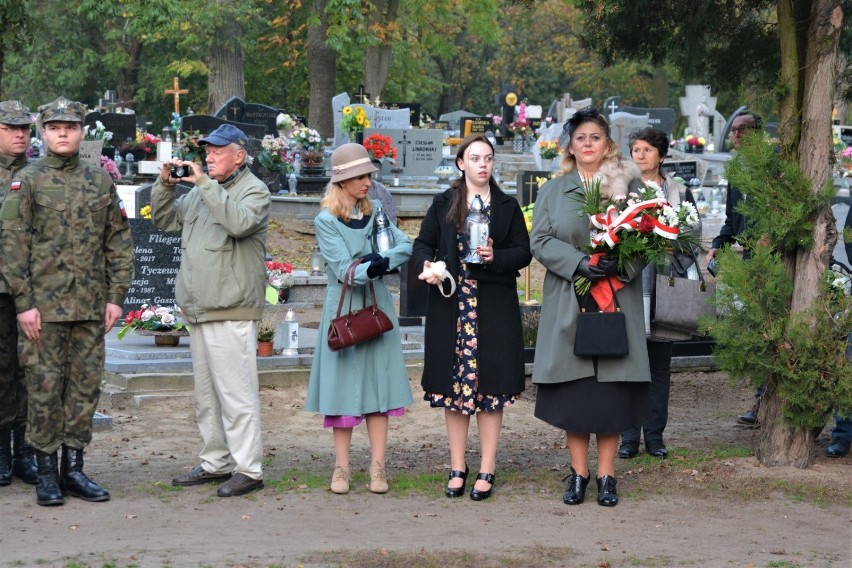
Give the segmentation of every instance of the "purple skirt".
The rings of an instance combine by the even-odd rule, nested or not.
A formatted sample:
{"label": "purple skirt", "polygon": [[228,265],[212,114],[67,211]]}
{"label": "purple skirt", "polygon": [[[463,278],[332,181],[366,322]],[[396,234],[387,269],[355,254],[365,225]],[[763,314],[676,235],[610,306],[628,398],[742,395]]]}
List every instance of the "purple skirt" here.
{"label": "purple skirt", "polygon": [[405,408],[401,407],[382,412],[376,412],[365,415],[355,416],[338,415],[332,416],[325,416],[323,422],[323,428],[353,428],[357,426],[364,420],[366,416],[391,416],[398,417],[403,416],[405,412]]}

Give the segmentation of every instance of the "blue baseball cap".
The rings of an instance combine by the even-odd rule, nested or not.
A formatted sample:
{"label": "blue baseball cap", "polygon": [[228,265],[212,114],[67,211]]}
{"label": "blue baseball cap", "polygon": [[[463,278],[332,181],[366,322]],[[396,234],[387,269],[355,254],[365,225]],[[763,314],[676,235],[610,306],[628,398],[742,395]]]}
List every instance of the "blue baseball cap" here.
{"label": "blue baseball cap", "polygon": [[207,136],[198,141],[198,145],[203,145],[208,144],[216,146],[225,146],[232,143],[237,144],[244,148],[247,148],[248,142],[246,135],[241,130],[230,124],[222,124]]}

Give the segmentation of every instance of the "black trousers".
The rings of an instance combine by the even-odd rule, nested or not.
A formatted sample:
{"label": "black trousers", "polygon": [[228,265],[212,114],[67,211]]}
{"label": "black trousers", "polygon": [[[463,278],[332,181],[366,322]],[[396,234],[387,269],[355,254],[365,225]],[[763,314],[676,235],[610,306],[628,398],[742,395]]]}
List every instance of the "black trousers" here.
{"label": "black trousers", "polygon": [[651,378],[650,393],[651,417],[645,424],[636,424],[621,433],[622,442],[634,442],[639,443],[642,431],[644,431],[644,439],[647,446],[649,441],[663,442],[663,433],[667,424],[669,398],[671,382],[671,373],[670,369],[672,354],[672,341],[648,339],[647,343]]}

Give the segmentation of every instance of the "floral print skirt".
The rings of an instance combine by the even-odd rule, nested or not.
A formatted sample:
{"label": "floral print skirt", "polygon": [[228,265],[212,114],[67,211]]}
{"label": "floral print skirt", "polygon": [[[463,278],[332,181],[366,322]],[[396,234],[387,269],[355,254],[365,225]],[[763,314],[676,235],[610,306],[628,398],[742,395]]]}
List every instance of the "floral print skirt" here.
{"label": "floral print skirt", "polygon": [[460,276],[457,288],[457,296],[459,303],[459,317],[457,321],[455,359],[452,378],[452,397],[437,393],[425,393],[424,398],[433,407],[459,411],[466,415],[473,415],[478,411],[495,412],[513,404],[519,398],[520,394],[491,395],[478,392],[477,342],[478,338],[477,327],[477,290],[478,282],[474,280],[463,280]]}

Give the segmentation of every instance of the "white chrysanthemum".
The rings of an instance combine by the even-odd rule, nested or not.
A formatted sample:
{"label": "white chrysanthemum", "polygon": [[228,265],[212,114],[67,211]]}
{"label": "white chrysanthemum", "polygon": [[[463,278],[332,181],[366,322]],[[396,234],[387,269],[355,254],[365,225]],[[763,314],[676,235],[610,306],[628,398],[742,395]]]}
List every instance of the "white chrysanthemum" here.
{"label": "white chrysanthemum", "polygon": [[149,321],[153,318],[155,314],[152,310],[148,309],[147,309],[142,312],[142,313],[140,317],[141,321],[145,322]]}
{"label": "white chrysanthemum", "polygon": [[166,313],[161,316],[161,320],[160,320],[163,325],[171,326],[175,323],[176,319],[171,313]]}

